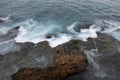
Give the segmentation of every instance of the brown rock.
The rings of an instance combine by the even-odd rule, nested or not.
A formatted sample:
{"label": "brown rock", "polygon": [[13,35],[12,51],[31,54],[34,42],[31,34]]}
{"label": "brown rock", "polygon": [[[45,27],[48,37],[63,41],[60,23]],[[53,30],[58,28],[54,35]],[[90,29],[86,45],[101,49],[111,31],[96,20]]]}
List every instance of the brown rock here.
{"label": "brown rock", "polygon": [[27,68],[19,70],[17,73],[12,76],[12,80],[63,80],[68,76],[73,74],[78,73],[84,70],[85,70],[85,69],[87,65],[85,56],[78,54],[73,54],[67,55],[63,54],[59,55],[61,54],[57,55],[57,57],[55,65],[51,66],[53,67],[44,68],[46,69],[34,68],[28,68],[27,70]]}
{"label": "brown rock", "polygon": [[[69,76],[74,74],[79,73],[85,70],[87,66],[87,61],[85,56],[81,50],[80,51],[78,50],[77,49],[76,43],[73,43],[75,44],[71,47],[73,48],[70,48],[72,52],[68,53],[67,52],[65,48],[63,48],[61,48],[62,46],[60,46],[54,49],[57,51],[57,56],[55,61],[55,65],[54,63],[53,66],[42,69],[38,68],[25,68],[20,70],[16,73],[13,75],[12,76],[12,80],[65,80],[65,78]],[[67,45],[65,45],[63,46],[66,47],[65,46],[68,47],[68,43]]]}

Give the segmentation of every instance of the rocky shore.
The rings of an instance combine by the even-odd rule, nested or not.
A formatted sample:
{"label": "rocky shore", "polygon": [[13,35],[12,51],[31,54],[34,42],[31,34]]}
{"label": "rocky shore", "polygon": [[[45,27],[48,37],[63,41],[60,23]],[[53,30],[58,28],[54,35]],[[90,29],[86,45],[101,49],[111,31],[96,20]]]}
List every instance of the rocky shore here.
{"label": "rocky shore", "polygon": [[[3,80],[1,79],[7,80],[11,78],[13,80],[77,80],[102,80],[111,80],[115,78],[116,80],[120,80],[116,77],[120,75],[119,71],[120,69],[119,68],[120,66],[118,62],[120,59],[119,60],[120,46],[120,42],[115,39],[111,36],[107,34],[100,33],[96,33],[98,34],[98,38],[88,38],[88,41],[85,42],[80,40],[72,40],[68,42],[58,46],[54,48],[51,48],[46,41],[35,44],[29,42],[25,43],[16,43],[13,41],[15,45],[19,46],[21,50],[13,52],[9,52],[3,55],[0,55],[0,64],[1,64],[0,68],[1,70],[0,75],[0,79]],[[8,37],[6,36],[10,36],[9,38],[11,39],[16,36],[17,31],[18,27],[9,31],[9,34],[6,34],[4,38],[4,40],[8,40]],[[109,73],[111,72],[112,73],[114,72],[116,74],[113,74],[114,75],[113,78],[109,77],[112,76],[113,75]],[[2,39],[3,37],[4,36],[0,36]],[[14,33],[14,34],[12,33],[13,31]],[[3,41],[3,39],[0,40]],[[114,69],[114,71],[111,70]]]}
{"label": "rocky shore", "polygon": [[[103,56],[102,59],[100,55],[104,55],[105,56],[110,55],[115,52],[115,54],[119,53],[119,51],[118,49],[120,48],[119,43],[120,45],[119,41],[116,40],[110,36],[106,34],[98,33],[99,37],[95,39],[89,38],[87,42],[85,42],[78,40],[71,40],[71,41],[64,44],[60,45],[53,49],[57,55],[55,58],[55,62],[49,67],[47,67],[43,69],[36,67],[38,68],[25,68],[21,69],[16,73],[11,76],[12,80],[67,80],[75,80],[73,79],[82,80],[87,80],[89,78],[91,80],[92,76],[93,78],[93,80],[98,79],[98,80],[101,79],[105,80],[106,79],[113,79],[108,76],[110,75],[107,75],[107,72],[104,72],[104,68],[102,71],[101,65],[105,65],[105,63],[101,61],[98,60],[101,59],[99,60],[105,60]],[[99,56],[99,59],[97,60],[91,64],[89,57],[95,59],[96,54],[99,54],[96,56]],[[92,49],[93,53],[89,53],[89,56],[86,53],[87,57],[83,54],[85,54],[85,51],[91,51]],[[99,62],[98,63],[99,68],[97,69],[94,64],[95,62]],[[111,61],[111,64],[113,64],[118,58],[114,59],[114,56],[113,57],[113,58],[115,61]],[[107,58],[109,61],[111,57],[112,59],[112,56]],[[93,55],[94,52],[94,57],[91,57],[91,55]],[[88,66],[88,64],[87,60],[90,62]],[[97,76],[97,73],[99,77],[95,76],[95,73]],[[99,69],[100,67],[101,71],[99,71]],[[77,74],[75,77],[76,72]],[[110,71],[109,69],[108,73]],[[73,74],[74,76],[72,76]],[[117,78],[115,79],[117,80]],[[105,76],[102,76],[103,75]]]}
{"label": "rocky shore", "polygon": [[86,58],[84,56],[77,54],[72,54],[68,55],[62,54],[60,56],[59,54],[54,65],[50,67],[44,69],[36,68],[26,68],[19,70],[16,74],[12,75],[12,80],[66,80],[64,79],[71,75],[78,73],[79,73],[85,70],[87,65]]}
{"label": "rocky shore", "polygon": [[[84,53],[81,48],[81,50],[80,51],[78,44],[79,46],[78,41],[71,41],[67,43],[59,46],[55,48],[54,49],[57,55],[56,56],[55,63],[52,63],[54,64],[50,66],[43,69],[39,68],[40,67],[32,68],[25,68],[21,69],[11,77],[12,79],[13,80],[65,80],[68,76],[73,75],[77,73],[79,73],[85,70],[87,66],[87,61],[86,56],[82,53]],[[46,50],[50,51],[47,49],[46,49]],[[45,52],[44,54],[46,54]]]}

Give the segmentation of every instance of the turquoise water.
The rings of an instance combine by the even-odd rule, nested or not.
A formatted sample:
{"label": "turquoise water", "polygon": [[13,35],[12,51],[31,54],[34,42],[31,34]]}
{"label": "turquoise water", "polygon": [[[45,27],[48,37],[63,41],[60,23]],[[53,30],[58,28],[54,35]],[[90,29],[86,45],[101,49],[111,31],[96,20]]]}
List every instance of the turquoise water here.
{"label": "turquoise water", "polygon": [[[114,29],[114,26],[118,27],[119,30],[119,25],[120,15],[119,17],[120,11],[120,1],[114,0],[115,1],[109,0],[104,0],[100,1],[92,0],[48,0],[50,1],[44,0],[6,0],[4,1],[0,1],[0,8],[1,6],[0,15],[2,17],[6,17],[10,14],[10,18],[9,18],[11,21],[5,24],[1,24],[0,26],[0,30],[1,30],[0,34],[6,34],[8,30],[13,28],[17,26],[22,26],[23,31],[20,31],[16,39],[17,42],[30,42],[37,43],[43,41],[50,41],[45,39],[45,35],[49,34],[53,34],[57,36],[57,38],[62,37],[66,37],[68,38],[65,42],[67,42],[71,39],[80,39],[86,41],[83,38],[84,35],[87,38],[92,36],[90,35],[86,35],[90,33],[89,31],[82,33],[75,33],[81,31],[80,28],[87,25],[87,27],[88,27],[95,24],[95,28],[96,27],[112,26]],[[65,35],[60,35],[61,33],[65,33]],[[53,40],[57,42],[59,41],[52,39],[53,42]],[[114,25],[114,23],[119,23],[116,25]],[[116,36],[115,34],[115,37],[117,40]],[[71,28],[69,27],[74,26]],[[64,43],[64,41],[63,42],[60,44]],[[56,47],[58,45],[57,43]],[[118,33],[117,33],[116,34],[120,34]]]}

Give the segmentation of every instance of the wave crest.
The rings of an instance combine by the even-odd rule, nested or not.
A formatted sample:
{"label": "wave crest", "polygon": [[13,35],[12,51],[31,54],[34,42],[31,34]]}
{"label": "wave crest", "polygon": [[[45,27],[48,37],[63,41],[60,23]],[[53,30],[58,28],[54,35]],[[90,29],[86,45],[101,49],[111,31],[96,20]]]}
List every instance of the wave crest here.
{"label": "wave crest", "polygon": [[[87,41],[88,38],[97,38],[97,32],[106,33],[110,34],[114,36],[113,33],[115,31],[119,29],[120,29],[120,25],[119,25],[120,23],[111,21],[104,20],[98,21],[94,24],[90,26],[89,27],[89,28],[82,29],[78,30],[81,32],[76,32],[74,29],[76,26],[78,22],[74,22],[72,25],[68,26],[67,25],[67,30],[64,28],[60,26],[53,23],[50,23],[50,22],[46,24],[43,24],[32,19],[28,20],[27,20],[23,23],[22,24],[20,28],[19,29],[19,34],[15,38],[16,42],[24,43],[25,42],[32,42],[36,44],[42,41],[48,41],[50,46],[53,47],[55,47],[59,45],[67,42],[71,40],[72,39],[78,39],[83,41]],[[52,37],[48,38],[45,36],[49,34],[51,34],[51,36]],[[119,37],[118,35],[117,37]]]}

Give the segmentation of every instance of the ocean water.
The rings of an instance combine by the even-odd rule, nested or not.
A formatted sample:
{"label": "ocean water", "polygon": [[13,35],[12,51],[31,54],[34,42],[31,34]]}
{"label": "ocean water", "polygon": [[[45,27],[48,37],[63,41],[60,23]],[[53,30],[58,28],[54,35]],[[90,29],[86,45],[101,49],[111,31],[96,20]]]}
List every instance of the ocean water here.
{"label": "ocean water", "polygon": [[[116,30],[120,28],[119,24],[120,16],[119,17],[120,9],[120,1],[114,0],[104,0],[100,1],[92,0],[51,0],[26,0],[3,0],[5,1],[0,1],[0,15],[2,19],[6,21],[6,24],[4,23],[0,25],[1,35],[7,33],[8,30],[13,28],[17,26],[20,26],[19,33],[17,37],[15,37],[16,42],[30,42],[37,43],[43,41],[49,41],[51,47],[55,47],[60,44],[67,42],[72,39],[80,39],[84,41],[89,37],[95,38],[98,36],[94,33],[96,33],[96,30],[88,30],[80,31],[81,27],[86,26],[90,27],[89,26],[101,27],[110,28],[107,30],[107,34],[110,30],[111,32]],[[52,34],[56,36],[51,39],[46,39],[44,35],[51,34]],[[114,32],[113,34],[117,40],[118,39],[120,39],[116,37],[120,37],[117,33]],[[61,40],[66,37],[67,38],[63,40],[65,41],[59,41],[57,40]]]}
{"label": "ocean water", "polygon": [[[97,36],[96,32],[106,33],[112,36],[116,39],[120,41],[120,0],[0,0],[0,17],[4,22],[0,24],[0,36],[3,36],[7,34],[9,30],[19,26],[18,32],[14,38],[12,38],[0,37],[0,50],[1,48],[0,54],[5,55],[8,51],[13,52],[19,49],[20,51],[19,46],[15,47],[15,42],[20,43],[31,42],[35,44],[36,44],[43,41],[48,41],[51,47],[55,47],[59,45],[67,42],[73,39],[87,41],[87,38],[91,37],[92,38],[97,38]],[[47,37],[46,39],[46,35],[52,35],[52,37],[48,39]],[[6,46],[11,45],[12,49],[14,50],[9,49],[11,48]]]}

